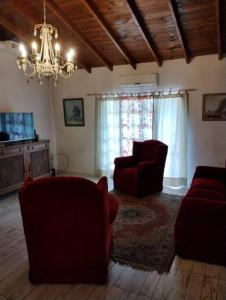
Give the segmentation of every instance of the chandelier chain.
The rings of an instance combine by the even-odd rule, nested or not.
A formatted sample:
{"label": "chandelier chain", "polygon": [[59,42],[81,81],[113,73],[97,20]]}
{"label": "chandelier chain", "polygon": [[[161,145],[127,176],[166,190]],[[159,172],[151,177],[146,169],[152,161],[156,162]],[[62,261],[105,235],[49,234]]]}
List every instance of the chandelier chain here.
{"label": "chandelier chain", "polygon": [[46,7],[45,0],[43,0],[43,4],[44,18],[44,24],[46,24]]}

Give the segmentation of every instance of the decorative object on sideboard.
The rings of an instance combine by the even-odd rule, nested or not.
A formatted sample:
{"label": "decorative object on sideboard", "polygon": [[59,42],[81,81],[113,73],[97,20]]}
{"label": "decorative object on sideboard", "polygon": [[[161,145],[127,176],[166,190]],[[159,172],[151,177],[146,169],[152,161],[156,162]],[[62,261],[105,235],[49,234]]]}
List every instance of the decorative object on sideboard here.
{"label": "decorative object on sideboard", "polygon": [[52,168],[51,171],[51,176],[54,176],[52,177],[56,176],[56,172],[55,168]]}
{"label": "decorative object on sideboard", "polygon": [[[64,62],[63,58],[60,53],[60,47],[59,43],[55,43],[55,47],[53,47],[52,42],[53,38],[58,39],[58,33],[56,28],[50,24],[46,24],[46,15],[45,0],[43,0],[44,20],[43,24],[38,24],[34,26],[34,36],[37,37],[37,30],[41,31],[39,37],[41,41],[40,51],[38,53],[38,45],[34,40],[32,43],[32,54],[27,55],[27,51],[24,45],[22,43],[19,48],[21,53],[17,60],[18,66],[24,74],[28,79],[28,80],[32,78],[37,74],[39,79],[40,84],[42,85],[42,78],[48,78],[53,77],[55,82],[55,86],[57,85],[59,76],[66,79],[71,76],[73,72],[77,67],[74,62],[74,55],[75,53],[73,49],[70,49],[67,54],[67,62]],[[29,71],[27,70],[29,67]]]}
{"label": "decorative object on sideboard", "polygon": [[226,93],[217,93],[213,94],[204,94],[203,97],[203,103],[202,120],[205,121],[226,121]]}
{"label": "decorative object on sideboard", "polygon": [[34,139],[35,141],[39,141],[39,136],[36,131],[36,129],[34,129]]}
{"label": "decorative object on sideboard", "polygon": [[84,109],[83,98],[75,98],[71,99],[63,99],[63,103],[64,115],[65,126],[83,126],[85,125],[84,118]]}
{"label": "decorative object on sideboard", "polygon": [[51,170],[51,175],[53,176],[65,174],[67,172],[69,165],[69,158],[67,154],[63,153],[54,153],[56,154],[51,154],[50,158]]}

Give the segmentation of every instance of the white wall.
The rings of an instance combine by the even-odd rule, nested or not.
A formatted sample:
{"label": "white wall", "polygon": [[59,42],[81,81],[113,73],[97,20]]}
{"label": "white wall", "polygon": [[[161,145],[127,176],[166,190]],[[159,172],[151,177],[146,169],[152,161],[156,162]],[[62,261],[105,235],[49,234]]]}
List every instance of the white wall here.
{"label": "white wall", "polygon": [[[56,133],[57,151],[65,153],[69,156],[70,161],[69,170],[73,172],[92,174],[94,173],[94,135],[95,101],[94,97],[87,97],[87,93],[97,93],[110,92],[119,88],[121,83],[121,75],[131,73],[149,73],[158,72],[160,80],[159,84],[159,89],[195,88],[199,90],[190,94],[189,101],[188,142],[188,178],[190,180],[194,172],[196,165],[203,165],[224,166],[226,155],[226,122],[222,121],[206,122],[202,121],[202,93],[215,93],[226,92],[226,59],[219,61],[217,55],[210,55],[195,58],[190,64],[186,64],[184,59],[173,60],[164,62],[163,66],[159,68],[156,63],[147,63],[138,65],[137,71],[135,71],[129,66],[122,66],[114,67],[114,71],[110,72],[107,68],[94,68],[91,75],[82,70],[76,71],[68,81],[67,86],[61,81],[57,88],[54,89],[54,109],[56,121]],[[62,99],[67,98],[84,98],[85,114],[85,127],[64,127],[63,106]]]}
{"label": "white wall", "polygon": [[55,152],[55,138],[53,124],[52,99],[52,84],[45,82],[41,87],[36,78],[29,83],[27,83],[26,78],[18,68],[16,62],[17,54],[14,50],[9,51],[9,50],[0,49],[0,112],[34,112],[34,121],[36,130],[40,137],[40,139],[49,139],[51,143],[51,150]]}

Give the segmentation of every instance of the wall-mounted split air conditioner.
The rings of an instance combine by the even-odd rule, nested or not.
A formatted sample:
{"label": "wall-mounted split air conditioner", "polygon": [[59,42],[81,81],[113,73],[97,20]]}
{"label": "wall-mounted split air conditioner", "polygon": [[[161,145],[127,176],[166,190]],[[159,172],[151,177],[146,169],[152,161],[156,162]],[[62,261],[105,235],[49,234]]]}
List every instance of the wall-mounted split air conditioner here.
{"label": "wall-mounted split air conditioner", "polygon": [[19,45],[20,44],[16,42],[11,40],[6,40],[8,41],[0,41],[0,50],[9,51],[13,51],[18,52],[19,50],[18,51]]}
{"label": "wall-mounted split air conditioner", "polygon": [[155,89],[158,85],[158,73],[151,73],[147,74],[125,74],[121,75],[121,87],[123,90],[127,89],[131,90],[136,89],[142,90],[142,89],[146,90],[147,89],[151,90]]}

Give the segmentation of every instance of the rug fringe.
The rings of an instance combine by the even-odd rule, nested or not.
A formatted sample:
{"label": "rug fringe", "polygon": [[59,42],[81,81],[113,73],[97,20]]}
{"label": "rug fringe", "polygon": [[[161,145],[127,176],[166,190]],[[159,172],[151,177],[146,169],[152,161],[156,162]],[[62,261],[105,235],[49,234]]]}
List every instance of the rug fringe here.
{"label": "rug fringe", "polygon": [[158,272],[158,274],[163,274],[163,273],[167,274],[170,272],[170,268],[172,263],[172,261],[169,265],[167,269],[168,269],[166,272],[166,268],[160,268],[153,266],[142,265],[138,263],[130,262],[112,257],[111,256],[111,261],[121,266],[130,267],[136,270],[137,271],[153,272],[154,271]]}

